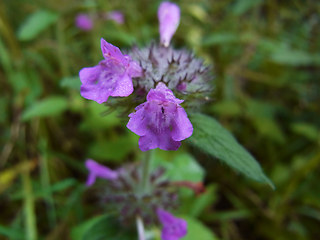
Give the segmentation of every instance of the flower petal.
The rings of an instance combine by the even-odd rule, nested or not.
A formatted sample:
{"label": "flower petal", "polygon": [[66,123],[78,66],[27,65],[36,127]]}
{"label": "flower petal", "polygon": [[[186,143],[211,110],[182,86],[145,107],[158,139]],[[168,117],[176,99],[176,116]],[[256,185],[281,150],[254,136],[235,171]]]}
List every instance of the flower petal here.
{"label": "flower petal", "polygon": [[161,208],[158,208],[157,211],[157,215],[159,220],[163,225],[174,224],[175,217],[170,213]]}
{"label": "flower petal", "polygon": [[82,85],[80,89],[80,92],[81,96],[87,99],[96,101],[97,103],[101,104],[107,101],[110,95],[110,92],[104,91],[96,85],[90,84],[86,84],[88,85]]}
{"label": "flower petal", "polygon": [[110,96],[110,90],[106,89],[103,85],[103,83],[101,87],[101,76],[103,72],[101,66],[99,65],[97,66],[88,68],[84,68],[79,72],[79,76],[82,83],[80,90],[80,92],[81,96],[87,99],[96,101],[100,104],[107,101],[109,96]]}
{"label": "flower petal", "polygon": [[176,150],[180,147],[181,143],[179,141],[175,141],[171,138],[169,129],[166,130],[166,131],[159,134],[155,134],[154,132],[150,131],[145,135],[141,136],[139,140],[139,147],[141,151],[146,151],[157,148],[168,151],[172,150]]}
{"label": "flower petal", "polygon": [[152,133],[147,135],[139,137],[139,147],[141,151],[146,151],[157,148],[158,146],[158,142],[156,136],[155,137]]}
{"label": "flower petal", "polygon": [[113,180],[118,178],[118,173],[104,166],[99,164],[93,160],[92,159],[88,159],[85,163],[86,167],[89,171],[89,174],[88,179],[86,185],[89,186],[90,186],[95,182],[96,178],[96,177],[105,178],[103,179]]}
{"label": "flower petal", "polygon": [[80,70],[79,75],[80,79],[83,84],[90,83],[96,81],[96,80],[99,76],[101,72],[101,68],[100,65],[99,65],[92,67],[84,68]]}
{"label": "flower petal", "polygon": [[75,22],[76,26],[80,29],[84,31],[90,31],[93,27],[93,22],[89,15],[85,14],[78,14],[76,17]]}
{"label": "flower petal", "polygon": [[124,14],[120,11],[111,11],[106,14],[106,19],[112,20],[119,24],[123,24],[124,22]]}
{"label": "flower petal", "polygon": [[181,100],[175,97],[173,93],[164,83],[160,82],[161,83],[158,83],[155,89],[151,89],[148,94],[147,97],[147,101],[157,100],[162,101],[169,101],[179,104],[183,102],[183,100]]}
{"label": "flower petal", "polygon": [[84,98],[96,101],[100,104],[107,101],[109,96],[121,96],[121,97],[130,95],[133,91],[133,86],[131,78],[125,73],[123,66],[113,59],[101,61],[98,66],[90,68],[85,68],[81,70],[79,74],[82,82],[83,83],[80,90],[81,94]]}
{"label": "flower petal", "polygon": [[142,103],[144,104],[140,104],[136,109],[136,112],[129,115],[130,119],[127,125],[127,128],[139,136],[143,136],[147,134],[148,131],[147,126],[149,118],[146,116],[144,107],[146,103]]}
{"label": "flower petal", "polygon": [[125,74],[122,76],[118,77],[117,84],[115,88],[111,94],[111,96],[116,97],[114,96],[124,97],[129,96],[133,91],[134,90],[133,87],[132,79],[126,74]]}
{"label": "flower petal", "polygon": [[166,47],[168,47],[170,43],[172,37],[176,31],[178,27],[180,19],[180,11],[179,7],[175,4],[170,2],[162,2],[159,7],[158,12],[158,17],[160,25],[159,27],[160,37],[160,42]]}
{"label": "flower petal", "polygon": [[161,235],[162,240],[178,240],[183,237],[187,234],[187,223],[184,219],[178,218],[174,216],[170,213],[158,207],[157,211],[157,215],[159,219],[159,220],[163,226],[162,230]]}
{"label": "flower petal", "polygon": [[176,141],[180,141],[185,139],[191,136],[193,132],[193,127],[189,119],[188,118],[187,114],[183,108],[179,106],[177,109],[175,116],[173,119],[172,126],[172,134],[171,132],[172,139]]}
{"label": "flower petal", "polygon": [[179,104],[184,101],[175,97],[170,89],[163,83],[159,83],[156,88],[150,90],[147,96],[147,102],[141,104],[136,108],[136,112],[129,115],[130,119],[127,125],[128,129],[140,136],[139,142],[139,146],[142,151],[146,151],[151,149],[158,148],[165,150],[177,150],[181,145],[180,141],[192,135],[193,129],[192,125],[189,120],[185,111]]}
{"label": "flower petal", "polygon": [[106,60],[113,59],[115,59],[123,64],[126,62],[127,62],[124,56],[121,52],[119,48],[109,43],[102,38],[101,39],[101,48],[103,56]]}
{"label": "flower petal", "polygon": [[134,78],[135,77],[141,77],[142,75],[142,69],[140,65],[136,62],[131,60],[130,56],[129,59],[130,57],[130,62],[128,68],[127,67],[127,72],[129,76]]}
{"label": "flower petal", "polygon": [[170,151],[174,151],[178,150],[181,145],[181,143],[180,141],[176,141],[171,138],[170,134],[169,129],[168,129],[167,133],[163,134],[159,136],[159,140],[158,141],[159,145],[158,147],[163,150]]}

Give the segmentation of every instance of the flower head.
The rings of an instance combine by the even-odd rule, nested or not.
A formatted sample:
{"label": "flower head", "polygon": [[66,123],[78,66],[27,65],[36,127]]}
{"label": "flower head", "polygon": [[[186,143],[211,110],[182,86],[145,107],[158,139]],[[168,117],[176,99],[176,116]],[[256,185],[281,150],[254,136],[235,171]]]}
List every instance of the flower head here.
{"label": "flower head", "polygon": [[92,159],[88,159],[85,163],[86,167],[89,171],[89,175],[86,184],[87,186],[91,186],[95,181],[97,177],[98,177],[110,180],[114,180],[118,178],[118,173],[104,166],[99,164],[93,160]]}
{"label": "flower head", "polygon": [[178,218],[174,216],[170,213],[158,207],[157,212],[157,213],[159,220],[163,226],[162,232],[161,235],[162,240],[178,240],[183,237],[187,234],[187,222],[183,219]]}
{"label": "flower head", "polygon": [[179,7],[175,4],[170,2],[162,2],[159,7],[158,12],[158,17],[160,25],[159,27],[160,37],[160,41],[165,47],[169,47],[170,41],[177,29],[180,21],[180,11]]}
{"label": "flower head", "polygon": [[[89,172],[87,186],[91,186],[97,177],[106,179],[109,181],[101,181],[99,185],[92,189],[92,194],[96,196],[99,203],[103,204],[106,209],[119,213],[119,221],[126,225],[136,222],[137,215],[139,215],[145,224],[150,226],[157,222],[157,215],[155,209],[165,206],[168,209],[173,209],[178,207],[178,189],[175,182],[171,182],[164,178],[165,170],[164,168],[155,168],[145,180],[141,170],[141,165],[136,163],[126,164],[114,171],[95,162],[95,161],[88,159],[85,164]],[[151,184],[142,192],[139,186],[146,180]]]}
{"label": "flower head", "polygon": [[196,57],[190,52],[185,49],[174,49],[170,46],[166,47],[152,43],[148,46],[140,49],[137,47],[133,47],[129,54],[134,60],[138,61],[143,71],[143,76],[136,79],[134,83],[135,89],[141,89],[144,93],[155,87],[158,82],[164,82],[168,87],[179,94],[182,94],[193,99],[192,103],[196,99],[202,99],[210,93],[212,89],[211,85],[212,77],[210,73],[210,68],[204,64],[203,60]]}
{"label": "flower head", "polygon": [[141,67],[127,55],[123,55],[119,49],[111,44],[107,42],[103,39],[101,39],[101,47],[102,53],[105,59],[100,62],[97,66],[87,68],[83,68],[79,73],[79,76],[82,83],[81,90],[80,89],[81,94],[84,98],[96,101],[100,104],[107,101],[110,96],[116,97],[117,96],[122,97],[129,96],[133,91],[132,77],[136,77],[141,76]]}
{"label": "flower head", "polygon": [[124,22],[124,16],[122,12],[120,11],[111,11],[107,13],[105,17],[105,18],[109,20],[113,20],[115,22],[119,24],[123,24]]}
{"label": "flower head", "polygon": [[93,22],[91,18],[90,19],[89,15],[85,14],[78,14],[76,17],[75,22],[76,26],[80,29],[84,31],[90,31],[93,27]]}
{"label": "flower head", "polygon": [[172,92],[164,83],[160,82],[155,89],[150,90],[147,96],[147,102],[141,104],[136,108],[136,112],[129,115],[130,119],[127,125],[128,129],[140,136],[139,142],[139,146],[142,151],[146,151],[151,149],[158,148],[165,150],[177,150],[181,145],[180,141],[192,136],[193,128],[191,122],[190,122],[184,109],[179,104],[184,101],[175,97]]}

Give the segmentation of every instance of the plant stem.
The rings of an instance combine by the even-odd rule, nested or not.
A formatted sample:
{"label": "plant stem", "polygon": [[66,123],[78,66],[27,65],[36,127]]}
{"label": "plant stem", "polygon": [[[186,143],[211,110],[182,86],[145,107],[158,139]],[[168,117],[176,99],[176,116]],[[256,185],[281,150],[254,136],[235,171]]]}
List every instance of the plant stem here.
{"label": "plant stem", "polygon": [[66,46],[65,42],[64,29],[63,31],[64,24],[63,20],[59,20],[57,24],[56,32],[56,36],[58,44],[58,48],[57,52],[60,65],[60,67],[61,73],[63,77],[68,76],[70,76],[69,71],[68,58],[66,58]]}
{"label": "plant stem", "polygon": [[[46,190],[51,188],[50,182],[49,169],[48,164],[48,160],[47,143],[45,139],[41,139],[43,140],[40,143],[40,150],[42,154],[41,153],[40,162],[40,174],[42,187],[45,191]],[[48,215],[50,226],[53,228],[56,224],[56,214],[55,210],[54,199],[51,191],[48,191],[47,195],[45,197],[47,202],[46,203],[48,211]]]}
{"label": "plant stem", "polygon": [[143,222],[140,216],[137,216],[136,220],[138,233],[139,240],[146,240],[145,235],[144,227]]}
{"label": "plant stem", "polygon": [[26,235],[26,239],[29,240],[36,240],[37,238],[36,218],[35,214],[35,210],[33,193],[29,171],[25,171],[27,172],[22,173],[22,178],[24,193],[24,207],[25,213]]}
{"label": "plant stem", "polygon": [[141,193],[144,193],[148,191],[149,187],[149,177],[151,169],[152,154],[153,150],[150,150],[145,153],[145,156],[142,161],[142,171],[141,188]]}

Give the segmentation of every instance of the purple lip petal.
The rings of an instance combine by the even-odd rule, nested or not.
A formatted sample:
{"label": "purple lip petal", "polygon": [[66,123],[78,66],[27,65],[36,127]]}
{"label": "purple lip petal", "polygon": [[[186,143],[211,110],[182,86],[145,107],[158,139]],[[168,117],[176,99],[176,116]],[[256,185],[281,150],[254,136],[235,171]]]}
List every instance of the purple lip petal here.
{"label": "purple lip petal", "polygon": [[134,91],[133,86],[131,78],[126,74],[125,73],[118,81],[118,82],[117,86],[112,93],[111,96],[118,96],[123,97],[128,96]]}
{"label": "purple lip petal", "polygon": [[89,171],[89,174],[88,179],[86,183],[87,186],[91,186],[95,181],[97,177],[103,178],[109,180],[114,180],[118,178],[118,174],[117,172],[110,169],[109,168],[99,164],[93,160],[92,159],[88,159],[85,163],[86,167]]}
{"label": "purple lip petal", "polygon": [[167,88],[165,84],[159,83],[156,88],[150,90],[147,96],[147,102],[141,104],[136,108],[136,112],[129,115],[130,119],[126,127],[136,134],[140,136],[139,142],[139,146],[142,151],[146,151],[151,149],[158,148],[165,150],[177,150],[181,145],[180,141],[185,139],[191,136],[193,132],[193,127],[184,109],[179,105],[183,100],[178,99],[173,95],[172,91]]}
{"label": "purple lip petal", "polygon": [[158,207],[157,212],[158,218],[162,225],[163,226],[161,234],[161,239],[164,240],[178,240],[183,237],[187,234],[187,223],[184,219],[178,218],[174,216],[170,213]]}

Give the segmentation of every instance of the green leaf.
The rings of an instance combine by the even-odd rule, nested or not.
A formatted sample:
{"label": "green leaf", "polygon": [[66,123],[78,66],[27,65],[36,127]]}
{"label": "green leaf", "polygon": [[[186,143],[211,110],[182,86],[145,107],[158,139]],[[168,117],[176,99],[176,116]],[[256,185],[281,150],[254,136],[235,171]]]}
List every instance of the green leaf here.
{"label": "green leaf", "polygon": [[28,18],[22,25],[19,29],[18,34],[18,39],[24,41],[32,40],[33,39],[37,36],[44,30],[57,21],[58,17],[58,15],[57,14],[50,11],[44,10],[39,10],[30,15]]}
{"label": "green leaf", "polygon": [[37,70],[30,68],[24,73],[27,75],[28,87],[26,90],[28,91],[28,93],[25,98],[25,106],[29,106],[31,105],[42,95],[43,91],[43,82],[39,73]]}
{"label": "green leaf", "polygon": [[295,131],[295,133],[305,137],[312,141],[317,141],[320,137],[320,130],[316,127],[308,123],[302,122],[299,122],[291,124],[291,128],[294,133]]}
{"label": "green leaf", "polygon": [[20,71],[13,71],[8,77],[8,81],[10,84],[15,93],[17,94],[24,90],[27,90],[29,86],[28,80],[26,74]]}
{"label": "green leaf", "polygon": [[67,99],[63,98],[65,97],[54,96],[39,101],[35,103],[25,110],[22,115],[22,119],[23,121],[27,121],[35,117],[40,117],[55,116],[60,114],[67,109],[68,104]]}
{"label": "green leaf", "polygon": [[241,15],[252,8],[262,3],[263,0],[238,0],[234,6],[232,10],[232,12],[236,15]]}
{"label": "green leaf", "polygon": [[278,109],[278,107],[269,102],[269,103],[252,99],[246,99],[245,103],[246,115],[247,115],[251,118],[269,118],[269,119],[273,118],[276,113]]}
{"label": "green leaf", "polygon": [[285,142],[285,136],[277,122],[275,118],[275,113],[281,109],[277,106],[272,104],[273,103],[268,103],[251,99],[247,99],[245,102],[245,112],[248,117],[251,121],[253,125],[256,129],[261,135],[281,144]]}
{"label": "green leaf", "polygon": [[[35,199],[40,198],[46,197],[49,193],[53,193],[62,191],[75,185],[76,183],[75,179],[69,178],[64,180],[63,180],[54,184],[49,187],[51,188],[44,189],[39,187],[35,188],[34,196],[33,196]],[[23,198],[24,197],[22,192],[19,192],[15,194],[12,194],[11,199],[14,200],[18,200]]]}
{"label": "green leaf", "polygon": [[239,37],[236,35],[235,34],[226,32],[227,33],[213,33],[208,36],[204,37],[203,42],[202,40],[202,45],[205,46],[209,46],[222,44],[233,43],[239,41]]}
{"label": "green leaf", "polygon": [[273,184],[267,177],[264,173],[259,164],[247,150],[241,146],[231,134],[222,126],[214,119],[208,116],[199,113],[197,114],[190,114],[190,119],[194,127],[194,132],[192,136],[189,141],[196,146],[210,155],[219,159],[235,170],[243,174],[252,179],[260,182],[267,183],[273,188],[275,188]]}
{"label": "green leaf", "polygon": [[124,135],[114,140],[111,140],[94,143],[90,146],[88,155],[92,158],[95,159],[105,159],[115,161],[120,161],[124,159],[130,152],[137,148],[138,144],[138,139],[137,135],[128,132],[128,135]]}
{"label": "green leaf", "polygon": [[186,196],[180,196],[181,200],[181,204],[179,208],[181,212],[182,213],[186,214],[189,216],[194,217],[198,217],[203,215],[201,214],[207,214],[209,213],[205,210],[209,210],[218,199],[217,189],[217,185],[212,184],[210,185],[205,187],[205,192],[195,197],[190,197],[190,195]]}
{"label": "green leaf", "polygon": [[276,63],[280,64],[296,66],[305,65],[312,65],[316,64],[316,56],[302,50],[298,50],[287,48],[279,51],[279,50],[273,53],[271,57],[271,60]]}
{"label": "green leaf", "polygon": [[259,133],[260,134],[280,144],[284,144],[286,139],[285,140],[285,136],[283,133],[281,129],[275,120],[270,118],[261,118],[257,117],[251,119],[253,125]]}
{"label": "green leaf", "polygon": [[131,234],[127,231],[121,226],[109,215],[104,215],[95,217],[77,226],[72,230],[71,235],[71,240],[105,240],[103,239],[112,240],[131,240],[135,239],[136,234]]}
{"label": "green leaf", "polygon": [[25,234],[23,230],[21,229],[13,229],[12,227],[8,227],[1,225],[0,226],[0,236],[5,236],[9,238],[7,239],[25,239]]}
{"label": "green leaf", "polygon": [[80,91],[81,82],[78,76],[74,76],[72,77],[64,77],[60,82],[60,86],[64,88],[74,89]]}
{"label": "green leaf", "polygon": [[219,239],[210,231],[210,229],[203,224],[201,222],[194,218],[191,218],[187,216],[179,216],[181,217],[187,221],[188,227],[188,231],[187,235],[183,238],[181,239],[186,240],[193,240],[197,239],[202,240],[215,240]]}
{"label": "green leaf", "polygon": [[108,40],[110,40],[112,42],[117,42],[121,43],[125,45],[130,45],[136,42],[137,42],[136,37],[133,35],[129,33],[118,29],[114,29],[110,28],[107,32]]}
{"label": "green leaf", "polygon": [[[199,182],[203,180],[204,176],[204,171],[203,169],[198,163],[190,154],[184,153],[185,154],[180,154],[171,161],[171,166],[169,170],[168,168],[168,172],[169,178],[173,181],[181,181],[186,180],[195,182]],[[179,169],[178,171],[176,170]]]}
{"label": "green leaf", "polygon": [[306,216],[316,219],[316,220],[320,221],[320,213],[319,209],[309,206],[301,206],[300,208],[299,206],[298,212]]}
{"label": "green leaf", "polygon": [[211,217],[210,215],[210,220],[218,221],[220,222],[225,221],[229,221],[241,219],[245,219],[250,217],[252,213],[249,210],[245,209],[240,209],[242,210],[238,210],[224,211],[218,212],[216,211]]}
{"label": "green leaf", "polygon": [[8,116],[8,108],[9,110],[8,104],[9,106],[8,102],[9,102],[7,98],[3,97],[0,97],[0,124],[2,124],[6,122],[8,118],[9,114]]}
{"label": "green leaf", "polygon": [[12,70],[11,61],[11,57],[9,53],[9,50],[0,37],[0,53],[1,51],[0,58],[0,63],[5,71],[5,72],[9,74]]}
{"label": "green leaf", "polygon": [[203,22],[206,22],[206,18],[208,17],[207,13],[204,8],[200,6],[201,5],[194,3],[196,4],[190,4],[186,5],[189,7],[187,9],[190,15]]}
{"label": "green leaf", "polygon": [[84,109],[82,108],[84,111],[84,119],[80,125],[80,129],[83,130],[93,132],[91,131],[96,131],[101,132],[101,130],[115,128],[113,127],[124,125],[126,123],[119,121],[119,112],[115,111],[113,111],[107,114],[103,113],[108,112],[110,108],[102,104],[97,104],[97,103],[93,101],[89,101],[87,104],[88,108]]}
{"label": "green leaf", "polygon": [[179,154],[173,157],[168,156],[167,152],[156,150],[153,162],[153,168],[160,167],[164,167],[166,170],[165,176],[172,181],[184,181],[201,182],[204,177],[204,170],[199,164],[193,157],[192,155],[185,153]]}
{"label": "green leaf", "polygon": [[242,111],[240,104],[236,101],[230,100],[226,100],[222,101],[213,105],[212,109],[214,113],[218,113],[219,115],[228,116],[237,116],[241,115]]}

